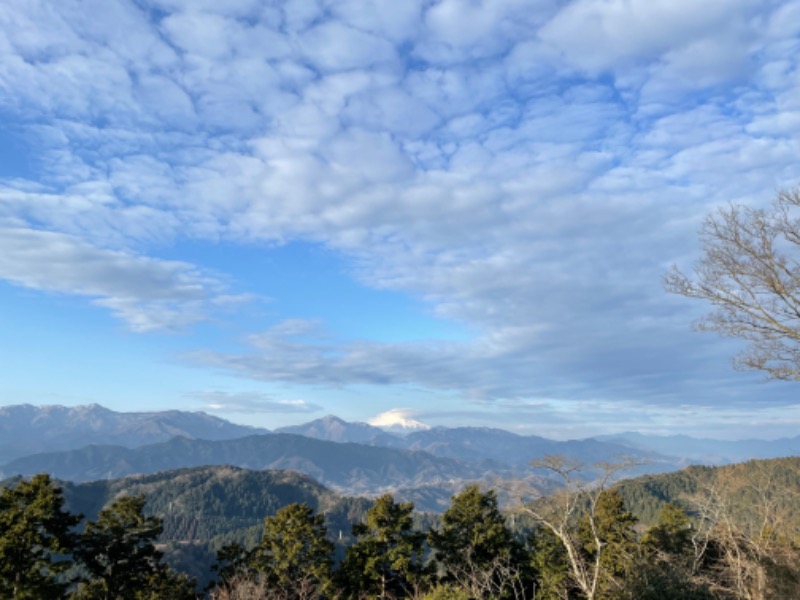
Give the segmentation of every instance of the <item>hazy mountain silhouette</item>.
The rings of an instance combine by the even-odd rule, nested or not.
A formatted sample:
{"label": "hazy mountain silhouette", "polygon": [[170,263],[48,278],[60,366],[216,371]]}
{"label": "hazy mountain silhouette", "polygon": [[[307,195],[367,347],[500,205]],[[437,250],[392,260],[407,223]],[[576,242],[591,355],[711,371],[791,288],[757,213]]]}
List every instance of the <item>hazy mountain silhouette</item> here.
{"label": "hazy mountain silhouette", "polygon": [[310,475],[322,484],[346,494],[375,494],[400,488],[478,480],[489,475],[503,473],[488,473],[483,468],[447,458],[437,457],[421,451],[408,451],[349,443],[337,443],[288,434],[267,434],[229,440],[215,441],[174,438],[168,442],[131,449],[118,446],[91,446],[75,450],[40,454],[15,459],[0,468],[4,476],[25,475],[46,472],[60,479],[79,481],[117,478],[133,474],[144,474],[179,468],[213,465],[230,465],[251,469],[287,469]]}
{"label": "hazy mountain silhouette", "polygon": [[55,405],[39,406],[25,404],[0,407],[0,463],[35,453],[74,449],[93,444],[111,444],[131,448],[166,441],[177,436],[213,440],[232,439],[267,431],[262,429],[243,426],[200,412],[186,412],[174,410],[159,412],[116,412],[95,404],[72,407]]}

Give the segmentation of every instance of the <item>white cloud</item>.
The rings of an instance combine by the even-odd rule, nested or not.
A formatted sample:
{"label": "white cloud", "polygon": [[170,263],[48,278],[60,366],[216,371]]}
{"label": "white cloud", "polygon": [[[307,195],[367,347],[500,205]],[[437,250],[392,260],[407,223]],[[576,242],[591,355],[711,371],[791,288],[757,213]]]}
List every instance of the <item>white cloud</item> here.
{"label": "white cloud", "polygon": [[725,36],[739,30],[739,37],[731,40],[735,45],[743,41],[744,26],[760,4],[752,0],[712,0],[699,4],[685,0],[577,0],[564,6],[561,11],[540,30],[540,38],[561,53],[568,63],[593,72],[605,70],[618,70],[657,59],[666,53],[685,46],[710,35]]}
{"label": "white cloud", "polygon": [[176,46],[187,53],[200,56],[209,60],[223,60],[230,57],[233,41],[237,35],[241,35],[242,29],[235,20],[231,20],[217,14],[212,14],[197,12],[181,12],[166,17],[161,23],[162,28]]}
{"label": "white cloud", "polygon": [[395,44],[401,44],[417,36],[424,3],[419,0],[410,0],[402,2],[385,3],[380,0],[340,0],[330,5],[329,9],[343,22],[358,29],[385,37]]}
{"label": "white cloud", "polygon": [[303,51],[317,68],[324,71],[344,71],[368,67],[395,60],[396,56],[394,47],[386,40],[372,34],[358,30],[336,21],[324,23],[306,31],[298,40]]}
{"label": "white cloud", "polygon": [[311,413],[319,411],[322,407],[301,399],[277,399],[274,395],[260,392],[227,392],[214,390],[194,392],[185,395],[190,398],[202,401],[206,410],[222,413],[282,413],[286,414],[297,413]]}
{"label": "white cloud", "polygon": [[553,10],[557,3],[547,0],[532,3],[522,0],[496,0],[465,3],[454,0],[443,0],[428,6],[424,16],[424,35],[415,49],[415,53],[431,62],[450,63],[467,62],[504,54],[518,39],[532,37],[537,27]]}
{"label": "white cloud", "polygon": [[109,309],[135,331],[174,330],[209,317],[205,309],[223,287],[221,282],[205,275],[192,265],[176,261],[165,261],[94,247],[73,236],[21,228],[1,228],[0,233],[0,277],[13,284],[35,290],[88,297],[97,305]]}
{"label": "white cloud", "polygon": [[[560,398],[585,398],[595,390],[632,397],[652,393],[655,402],[673,401],[677,395],[724,395],[727,345],[692,339],[681,328],[695,312],[665,300],[659,279],[669,264],[692,255],[698,216],[725,200],[767,201],[773,190],[796,181],[798,93],[794,3],[577,0],[569,3],[504,1],[470,3],[288,2],[279,8],[245,0],[224,3],[160,0],[155,17],[129,1],[92,5],[97,19],[87,19],[80,3],[6,3],[0,10],[0,81],[3,111],[16,117],[39,158],[37,184],[17,178],[1,182],[0,222],[10,228],[0,275],[20,286],[85,296],[139,330],[168,328],[206,318],[226,287],[193,265],[145,257],[164,245],[187,239],[272,244],[301,239],[340,252],[361,284],[421,298],[433,315],[463,324],[475,337],[466,343],[389,344],[291,335],[279,328],[251,339],[252,347],[238,353],[206,352],[197,359],[252,378],[324,385],[407,384],[453,391],[475,398],[528,397],[551,392]],[[713,372],[713,381],[698,385],[702,371]],[[720,371],[709,371],[707,360],[720,361]]]}

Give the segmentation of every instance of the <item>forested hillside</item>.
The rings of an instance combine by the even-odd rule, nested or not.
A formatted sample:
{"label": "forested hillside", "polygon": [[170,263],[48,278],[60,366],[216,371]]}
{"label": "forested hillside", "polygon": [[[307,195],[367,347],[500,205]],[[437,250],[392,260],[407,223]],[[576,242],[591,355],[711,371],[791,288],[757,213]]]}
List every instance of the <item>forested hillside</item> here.
{"label": "forested hillside", "polygon": [[[203,582],[221,576],[221,583],[211,593],[213,598],[324,598],[531,599],[645,600],[758,598],[776,600],[800,597],[800,458],[758,461],[718,468],[692,467],[680,472],[613,482],[621,465],[592,466],[590,471],[602,475],[591,484],[577,474],[585,467],[562,457],[549,457],[535,465],[561,479],[564,485],[552,494],[523,482],[516,488],[503,485],[502,496],[523,501],[501,513],[497,491],[469,485],[454,495],[440,519],[414,514],[414,506],[385,495],[373,501],[339,497],[308,477],[290,472],[256,472],[230,467],[202,467],[108,481],[57,484],[40,474],[31,480],[9,479],[0,497],[0,587],[0,595],[15,589],[46,590],[51,598],[95,598],[91,589],[124,584],[124,574],[114,575],[113,556],[144,555],[139,575],[124,585],[147,586],[150,600],[186,597],[188,581],[182,571]],[[87,523],[68,533],[78,523],[76,513],[84,513]],[[158,558],[165,552],[168,568]],[[93,556],[103,556],[104,568]]]}
{"label": "forested hillside", "polygon": [[113,499],[126,495],[144,495],[147,499],[147,512],[162,518],[164,529],[162,541],[181,543],[209,543],[216,549],[229,541],[256,543],[264,518],[290,503],[301,503],[327,515],[331,530],[341,530],[348,534],[352,523],[358,522],[369,504],[367,500],[338,496],[309,477],[292,471],[252,471],[229,466],[192,468],[113,480],[79,484],[64,483],[64,492],[67,508],[92,519]]}
{"label": "forested hillside", "polygon": [[666,503],[677,503],[696,515],[701,505],[713,499],[725,502],[740,520],[757,522],[761,517],[760,510],[767,504],[793,528],[800,532],[800,456],[779,459],[757,460],[719,467],[691,466],[677,472],[639,477],[622,481],[615,488],[625,500],[626,505],[642,524],[653,524]]}
{"label": "forested hillside", "polygon": [[163,524],[163,532],[160,538],[167,560],[175,567],[203,581],[207,579],[217,551],[227,544],[240,543],[248,547],[256,546],[261,537],[264,520],[289,504],[300,503],[325,516],[326,527],[342,546],[350,542],[352,525],[361,521],[371,502],[365,499],[336,495],[308,476],[292,471],[253,471],[228,466],[192,468],[113,480],[76,484],[66,483],[64,489],[67,508],[92,520],[103,507],[120,496],[143,495],[147,498],[146,513],[159,516]]}

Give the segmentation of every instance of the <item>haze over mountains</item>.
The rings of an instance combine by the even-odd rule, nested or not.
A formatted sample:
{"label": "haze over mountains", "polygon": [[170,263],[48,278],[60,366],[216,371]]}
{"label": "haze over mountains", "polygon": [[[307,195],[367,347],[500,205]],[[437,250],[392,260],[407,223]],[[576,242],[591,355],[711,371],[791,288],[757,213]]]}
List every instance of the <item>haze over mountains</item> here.
{"label": "haze over mountains", "polygon": [[501,429],[468,427],[446,428],[439,427],[425,430],[415,430],[403,436],[391,435],[380,428],[361,423],[349,423],[330,415],[303,425],[278,429],[277,432],[292,433],[313,438],[339,442],[351,442],[426,452],[434,455],[473,463],[490,462],[524,468],[534,459],[549,454],[563,454],[587,463],[603,460],[613,460],[615,456],[632,455],[643,461],[673,463],[674,458],[666,456],[660,456],[647,449],[635,449],[615,441],[603,442],[592,439],[564,441],[557,441],[535,436],[521,436]]}
{"label": "haze over mountains", "polygon": [[747,439],[734,441],[697,438],[683,435],[649,436],[636,432],[627,432],[619,434],[602,436],[594,438],[601,441],[618,443],[636,449],[681,457],[690,462],[721,465],[755,459],[766,459],[800,455],[800,436],[770,440]]}
{"label": "haze over mountains", "polygon": [[[211,465],[231,465],[253,470],[270,469],[292,470],[309,475],[321,483],[342,493],[372,495],[407,487],[479,480],[489,473],[478,466],[421,452],[414,452],[355,444],[342,444],[287,434],[270,434],[218,441],[178,438],[166,442],[130,449],[119,446],[90,446],[74,450],[40,454],[16,459],[1,468],[5,476],[24,475],[46,472],[60,479],[79,481],[120,478],[128,475],[150,473],[181,468]],[[509,470],[500,468],[493,473],[498,475]]]}
{"label": "haze over mountains", "polygon": [[132,448],[165,441],[177,436],[211,440],[231,439],[259,433],[266,433],[266,430],[238,425],[202,412],[187,412],[174,410],[159,412],[116,412],[96,404],[68,407],[57,405],[38,406],[25,404],[0,407],[0,464],[16,458],[36,453],[75,449],[91,444],[112,444]]}
{"label": "haze over mountains", "polygon": [[208,465],[229,465],[251,469],[285,469],[307,474],[339,493],[373,495],[389,491],[422,503],[429,511],[445,505],[450,495],[466,482],[511,477],[533,477],[529,461],[557,453],[585,463],[631,458],[642,465],[628,475],[675,470],[689,463],[721,464],[756,458],[780,457],[798,453],[800,439],[734,442],[696,439],[683,436],[661,437],[630,433],[581,440],[557,441],[535,436],[522,436],[503,430],[487,428],[417,428],[402,436],[365,423],[350,423],[332,415],[300,425],[270,431],[236,425],[208,414],[173,411],[142,413],[118,413],[96,405],[74,407],[21,405],[0,408],[0,475],[7,477],[45,472],[64,480],[88,481]]}
{"label": "haze over mountains", "polygon": [[313,438],[339,442],[352,442],[430,452],[435,455],[473,461],[491,460],[525,466],[534,458],[547,454],[564,454],[586,462],[607,460],[616,455],[625,454],[655,461],[720,465],[755,459],[775,458],[800,454],[800,436],[770,440],[747,439],[734,441],[698,438],[682,435],[647,435],[636,432],[627,432],[578,440],[558,441],[536,436],[522,436],[501,429],[466,427],[445,428],[441,427],[424,430],[415,430],[402,436],[394,435],[378,427],[362,423],[349,423],[335,416],[328,416],[298,426],[279,428],[276,432],[293,433]]}

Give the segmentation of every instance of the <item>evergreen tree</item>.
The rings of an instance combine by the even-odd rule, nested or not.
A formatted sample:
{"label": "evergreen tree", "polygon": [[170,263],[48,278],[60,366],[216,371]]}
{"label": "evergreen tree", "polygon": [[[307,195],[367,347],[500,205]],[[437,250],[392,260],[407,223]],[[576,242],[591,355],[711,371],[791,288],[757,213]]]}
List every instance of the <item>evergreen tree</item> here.
{"label": "evergreen tree", "polygon": [[629,574],[623,588],[613,596],[615,600],[716,600],[721,597],[714,596],[704,583],[694,581],[690,575],[685,569],[677,568],[664,561],[643,560],[635,565]]}
{"label": "evergreen tree", "polygon": [[207,586],[207,590],[219,585],[224,585],[231,581],[236,577],[254,575],[254,569],[252,566],[252,560],[255,549],[249,551],[238,542],[233,542],[224,545],[216,554],[216,560],[211,569],[217,574],[217,581],[211,583]]}
{"label": "evergreen tree", "polygon": [[492,490],[483,493],[478,485],[471,485],[452,498],[451,505],[443,515],[441,529],[430,532],[428,539],[444,572],[444,581],[456,583],[474,596],[485,597],[500,597],[509,592],[509,586],[519,585],[524,578],[523,569],[522,546],[514,538],[498,508],[496,493]]}
{"label": "evergreen tree", "polygon": [[[614,579],[604,570],[609,561],[605,556],[609,544],[605,541],[604,528],[599,521],[606,519],[603,514],[599,514],[601,498],[607,494],[609,484],[619,472],[630,466],[630,462],[625,460],[617,463],[596,463],[592,468],[594,479],[590,485],[579,474],[587,468],[582,463],[558,455],[532,461],[534,468],[546,470],[562,480],[563,486],[555,493],[546,495],[535,489],[522,486],[516,491],[521,504],[519,509],[532,517],[541,527],[549,530],[562,545],[566,556],[571,584],[576,589],[588,600],[596,600],[601,597],[601,587]],[[628,515],[622,520],[628,520],[631,514],[624,511]]]}
{"label": "evergreen tree", "polygon": [[162,524],[159,518],[144,515],[145,496],[129,496],[117,500],[109,507],[101,511],[97,522],[88,522],[75,553],[88,574],[88,579],[73,596],[76,600],[176,600],[183,598],[194,598],[193,583],[184,576],[180,576],[161,563],[162,553],[156,549],[154,543],[162,531]]}
{"label": "evergreen tree", "polygon": [[46,474],[40,474],[27,481],[21,481],[16,487],[3,489],[0,493],[0,597],[15,600],[39,600],[43,598],[58,598],[64,595],[68,584],[58,577],[73,564],[68,558],[74,544],[74,536],[70,531],[82,519],[63,510],[64,499],[61,491]]}
{"label": "evergreen tree", "polygon": [[353,533],[357,538],[357,542],[348,549],[340,573],[342,584],[350,595],[357,597],[365,593],[380,598],[403,598],[415,593],[429,572],[423,561],[423,550],[425,534],[412,530],[413,503],[395,503],[391,495],[387,494],[378,498],[366,514],[365,522],[354,526]]}
{"label": "evergreen tree", "polygon": [[671,557],[682,557],[692,548],[691,533],[691,523],[688,515],[681,507],[674,503],[668,503],[662,508],[656,525],[649,529],[643,538],[642,543],[647,550],[658,552]]}
{"label": "evergreen tree", "polygon": [[261,543],[252,556],[251,563],[254,569],[264,575],[269,588],[274,590],[277,595],[287,598],[308,599],[322,597],[331,585],[332,554],[334,550],[334,544],[326,538],[327,532],[323,515],[317,515],[308,505],[293,503],[278,511],[275,516],[266,518],[263,537]]}
{"label": "evergreen tree", "polygon": [[532,568],[536,575],[536,593],[535,597],[539,600],[562,600],[570,597],[571,583],[570,570],[567,553],[562,542],[548,527],[538,527],[532,545],[531,560]]}
{"label": "evergreen tree", "polygon": [[594,515],[583,514],[579,524],[578,535],[583,542],[583,549],[589,556],[594,557],[600,552],[599,568],[598,597],[606,597],[611,591],[621,589],[624,585],[624,580],[639,553],[639,548],[634,527],[637,520],[625,507],[623,498],[615,490],[605,490],[598,498]]}

